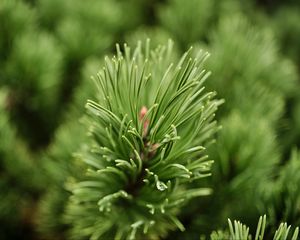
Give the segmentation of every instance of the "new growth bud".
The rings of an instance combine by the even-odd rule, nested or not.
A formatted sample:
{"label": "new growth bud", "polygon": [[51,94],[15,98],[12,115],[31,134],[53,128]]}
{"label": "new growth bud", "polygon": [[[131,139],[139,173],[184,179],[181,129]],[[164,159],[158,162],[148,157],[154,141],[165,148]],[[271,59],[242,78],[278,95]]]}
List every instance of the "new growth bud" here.
{"label": "new growth bud", "polygon": [[139,120],[143,122],[143,138],[145,138],[147,136],[149,123],[149,119],[144,119],[146,114],[147,114],[148,110],[146,106],[143,106],[140,111],[139,118]]}

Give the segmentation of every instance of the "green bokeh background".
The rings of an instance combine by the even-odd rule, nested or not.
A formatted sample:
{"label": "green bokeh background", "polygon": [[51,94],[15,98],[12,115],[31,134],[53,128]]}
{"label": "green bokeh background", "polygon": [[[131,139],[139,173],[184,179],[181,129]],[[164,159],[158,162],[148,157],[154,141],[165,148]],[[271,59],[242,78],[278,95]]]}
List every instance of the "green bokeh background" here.
{"label": "green bokeh background", "polygon": [[64,208],[69,196],[68,183],[80,178],[84,168],[75,156],[86,138],[86,129],[81,123],[85,102],[96,94],[95,88],[90,76],[95,75],[102,65],[104,56],[113,55],[116,43],[135,45],[137,41],[151,38],[152,45],[165,44],[169,38],[175,42],[174,55],[179,56],[192,45],[195,50],[203,49],[212,54],[205,67],[213,73],[206,83],[208,90],[216,90],[219,98],[226,99],[216,117],[223,129],[216,135],[216,142],[208,150],[211,158],[215,160],[212,171],[212,176],[200,184],[214,189],[211,196],[191,201],[182,211],[180,218],[186,227],[186,232],[175,231],[170,233],[166,239],[198,239],[202,235],[208,236],[212,230],[225,228],[228,218],[240,220],[252,227],[256,226],[258,216],[267,214],[268,221],[267,234],[271,234],[282,220],[295,226],[300,224],[300,156],[298,152],[300,145],[300,1],[257,0],[87,0],[0,0],[0,239],[68,239],[66,234],[71,226],[63,221]]}

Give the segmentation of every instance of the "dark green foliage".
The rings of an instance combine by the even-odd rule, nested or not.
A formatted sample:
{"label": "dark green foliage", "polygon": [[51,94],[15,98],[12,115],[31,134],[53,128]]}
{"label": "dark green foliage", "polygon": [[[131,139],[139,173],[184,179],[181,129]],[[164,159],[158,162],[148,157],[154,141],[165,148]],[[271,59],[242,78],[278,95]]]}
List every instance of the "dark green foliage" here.
{"label": "dark green foliage", "polygon": [[[1,35],[0,42],[0,48],[1,56],[0,60],[1,66],[7,58],[13,46],[14,41],[21,35],[26,32],[32,30],[34,28],[35,12],[26,4],[20,0],[2,0],[0,7],[0,19],[1,23],[0,28]],[[2,72],[3,68],[1,67],[0,75],[3,79]]]}
{"label": "dark green foliage", "polygon": [[[269,182],[280,159],[278,148],[275,139],[275,135],[270,127],[268,122],[260,119],[245,117],[239,112],[233,112],[222,121],[221,120],[222,128],[215,144],[209,148],[209,153],[216,163],[214,164],[212,174],[212,180],[213,188],[215,193],[212,197],[212,201],[216,206],[208,213],[213,215],[220,214],[214,224],[210,224],[211,228],[216,223],[216,227],[228,218],[228,216],[236,218],[242,215],[246,211],[249,213],[243,218],[248,219],[256,216],[261,200],[259,195],[261,185]],[[214,209],[219,208],[218,214]],[[223,199],[221,205],[219,199]]]}
{"label": "dark green foliage", "polygon": [[[230,183],[232,190],[240,191],[241,187],[245,187],[246,190],[259,183],[254,181],[267,181],[271,173],[279,160],[278,151],[274,150],[277,148],[274,135],[267,122],[253,119],[245,118],[238,112],[234,112],[221,122],[222,126],[222,131],[220,132],[218,140],[216,144],[210,148],[210,152],[214,159],[218,160],[218,164],[214,165],[217,169],[214,178],[215,184],[223,184],[226,178]],[[252,131],[250,130],[256,128],[257,132]],[[218,176],[219,173],[222,176]],[[257,168],[260,170],[255,170]]]}
{"label": "dark green foliage", "polygon": [[[112,41],[112,37],[111,32],[119,26],[116,24],[120,24],[121,13],[119,8],[114,7],[114,4],[110,1],[105,1],[105,4],[101,1],[90,0],[85,2],[79,1],[66,1],[70,6],[68,9],[68,13],[61,21],[57,27],[57,32],[59,40],[62,42],[68,58],[72,61],[80,61],[93,54],[100,54],[109,47]],[[72,35],[72,38],[68,37]]]}
{"label": "dark green foliage", "polygon": [[[43,160],[44,164],[42,169],[48,178],[48,185],[49,189],[43,196],[40,201],[37,220],[38,229],[41,233],[49,238],[49,239],[62,237],[67,226],[63,220],[63,214],[66,203],[70,195],[70,189],[66,183],[66,181],[74,181],[74,178],[81,176],[84,171],[81,163],[77,160],[75,153],[80,150],[81,143],[86,137],[85,130],[82,125],[77,119],[74,121],[69,120],[70,116],[76,116],[76,114],[68,116],[65,123],[58,129],[52,145],[48,149],[47,155]],[[76,131],[76,138],[72,137]],[[72,142],[70,144],[70,138],[73,138]]]}
{"label": "dark green foliage", "polygon": [[19,0],[5,0],[1,5],[0,12],[1,24],[0,31],[5,37],[0,40],[1,59],[2,65],[0,70],[1,84],[9,85],[10,91],[9,103],[12,119],[16,122],[18,131],[23,138],[28,139],[28,145],[34,149],[45,147],[50,141],[54,131],[58,125],[64,108],[72,98],[72,92],[81,81],[79,76],[85,60],[92,56],[100,56],[112,46],[117,36],[121,36],[125,30],[134,27],[139,18],[138,15],[123,22],[124,15],[124,6],[129,7],[134,1],[128,5],[117,1],[99,1],[91,0],[83,2],[79,0],[73,1],[61,1],[38,0],[34,4]]}
{"label": "dark green foliage", "polygon": [[[50,35],[41,33],[30,32],[19,37],[15,42],[14,48],[8,60],[6,69],[7,83],[11,89],[9,100],[9,105],[14,121],[19,125],[19,129],[25,137],[30,139],[32,135],[32,129],[28,129],[28,125],[32,124],[39,128],[42,133],[37,136],[32,138],[30,145],[34,146],[38,144],[36,141],[40,143],[49,140],[42,137],[47,136],[54,130],[55,119],[51,123],[48,117],[56,114],[59,97],[61,84],[62,55],[54,39]],[[27,115],[27,122],[21,117]],[[34,41],[36,47],[32,48],[31,45]],[[39,111],[43,108],[43,112]],[[22,85],[19,84],[22,81]]]}
{"label": "dark green foliage", "polygon": [[32,160],[33,156],[27,151],[23,143],[18,140],[14,130],[10,124],[4,109],[4,105],[7,93],[6,91],[1,90],[0,93],[0,177],[1,175],[0,182],[0,225],[1,223],[0,234],[1,238],[7,239],[12,237],[21,238],[18,234],[22,231],[25,231],[32,220],[29,214],[34,207],[34,199],[42,188],[42,183],[44,179],[39,173]]}
{"label": "dark green foliage", "polygon": [[300,163],[299,152],[293,149],[290,159],[280,169],[277,178],[272,182],[264,187],[261,191],[262,198],[266,202],[259,207],[263,207],[262,211],[267,212],[271,217],[271,221],[276,221],[277,219],[281,219],[284,221],[292,222],[298,225],[300,224],[300,215],[298,211],[294,209],[299,209],[300,203],[300,197],[299,193],[300,181],[299,175]]}
{"label": "dark green foliage", "polygon": [[[212,54],[207,66],[213,73],[213,78],[209,83],[212,89],[216,89],[219,94],[226,99],[227,103],[222,110],[228,110],[236,108],[240,109],[246,114],[263,114],[271,120],[277,119],[282,111],[283,97],[291,95],[295,85],[296,76],[294,65],[288,60],[280,57],[272,32],[268,29],[262,29],[253,26],[243,17],[237,15],[233,17],[226,17],[222,19],[216,31],[212,34],[209,48]],[[257,100],[257,105],[252,103]]]}
{"label": "dark green foliage", "polygon": [[299,17],[300,6],[296,7],[287,7],[279,9],[274,15],[275,20],[273,24],[274,24],[274,28],[275,32],[279,36],[282,47],[285,53],[286,54],[298,62],[300,61],[299,53],[300,53],[299,41],[300,39],[300,28],[299,24],[300,16]]}

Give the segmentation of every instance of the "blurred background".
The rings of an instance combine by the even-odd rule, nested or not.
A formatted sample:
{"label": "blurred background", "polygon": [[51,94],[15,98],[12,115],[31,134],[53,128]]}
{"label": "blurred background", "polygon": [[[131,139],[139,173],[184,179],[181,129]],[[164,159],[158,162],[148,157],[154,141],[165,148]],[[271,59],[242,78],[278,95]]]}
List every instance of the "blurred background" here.
{"label": "blurred background", "polygon": [[116,43],[135,45],[137,41],[151,38],[151,45],[165,44],[169,38],[174,41],[176,54],[180,55],[192,45],[195,50],[204,49],[212,54],[205,67],[213,73],[206,83],[208,89],[217,91],[219,98],[224,98],[225,102],[216,116],[223,129],[216,135],[216,143],[209,148],[210,157],[215,160],[211,177],[200,183],[212,188],[214,193],[207,198],[193,200],[182,212],[180,218],[186,228],[185,232],[171,232],[167,239],[197,239],[227,225],[227,218],[238,219],[255,228],[259,215],[267,214],[269,234],[273,231],[282,220],[295,226],[300,224],[300,102],[300,1],[296,0],[221,0],[8,0],[0,0],[0,239],[66,239],[69,226],[64,220],[64,208],[69,196],[68,183],[81,177],[81,164],[76,160],[76,153],[86,138],[86,130],[80,123],[79,119],[84,113],[85,100],[93,97],[95,88],[90,78],[101,68],[104,56],[113,54]]}

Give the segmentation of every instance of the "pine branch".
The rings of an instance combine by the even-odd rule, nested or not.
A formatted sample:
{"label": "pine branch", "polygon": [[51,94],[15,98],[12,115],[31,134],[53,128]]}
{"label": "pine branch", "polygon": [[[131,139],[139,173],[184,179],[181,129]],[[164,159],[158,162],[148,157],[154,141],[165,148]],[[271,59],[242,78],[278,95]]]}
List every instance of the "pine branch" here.
{"label": "pine branch", "polygon": [[205,93],[203,83],[209,74],[201,67],[207,57],[207,53],[200,52],[197,58],[191,58],[191,51],[186,52],[176,66],[172,62],[172,41],[151,51],[149,40],[143,47],[141,43],[133,51],[125,45],[123,51],[117,44],[117,56],[105,59],[105,67],[98,73],[96,81],[101,99],[87,102],[88,116],[91,140],[87,151],[81,154],[83,160],[88,166],[86,181],[82,181],[74,186],[73,195],[68,206],[65,220],[72,225],[71,235],[73,239],[80,239],[86,237],[93,239],[107,238],[122,239],[147,238],[151,239],[166,235],[169,230],[175,227],[185,230],[177,217],[180,208],[192,198],[209,194],[211,189],[201,188],[190,188],[189,183],[208,175],[211,163],[207,159],[204,146],[217,129],[214,114],[221,102],[213,99],[215,93]]}
{"label": "pine branch", "polygon": [[[252,240],[250,239],[260,240],[267,239],[263,236],[265,236],[266,221],[266,217],[265,215],[262,217],[260,217],[258,223],[255,236],[253,239],[249,231],[249,227],[236,220],[232,223],[230,219],[228,219],[229,231],[214,231],[211,235],[211,240],[222,240],[226,239],[235,240]],[[274,234],[273,239],[274,240],[288,240],[286,239],[296,240],[298,239],[299,229],[299,227],[295,227],[297,228],[291,234],[291,226],[289,226],[285,223],[281,223],[280,225]]]}

